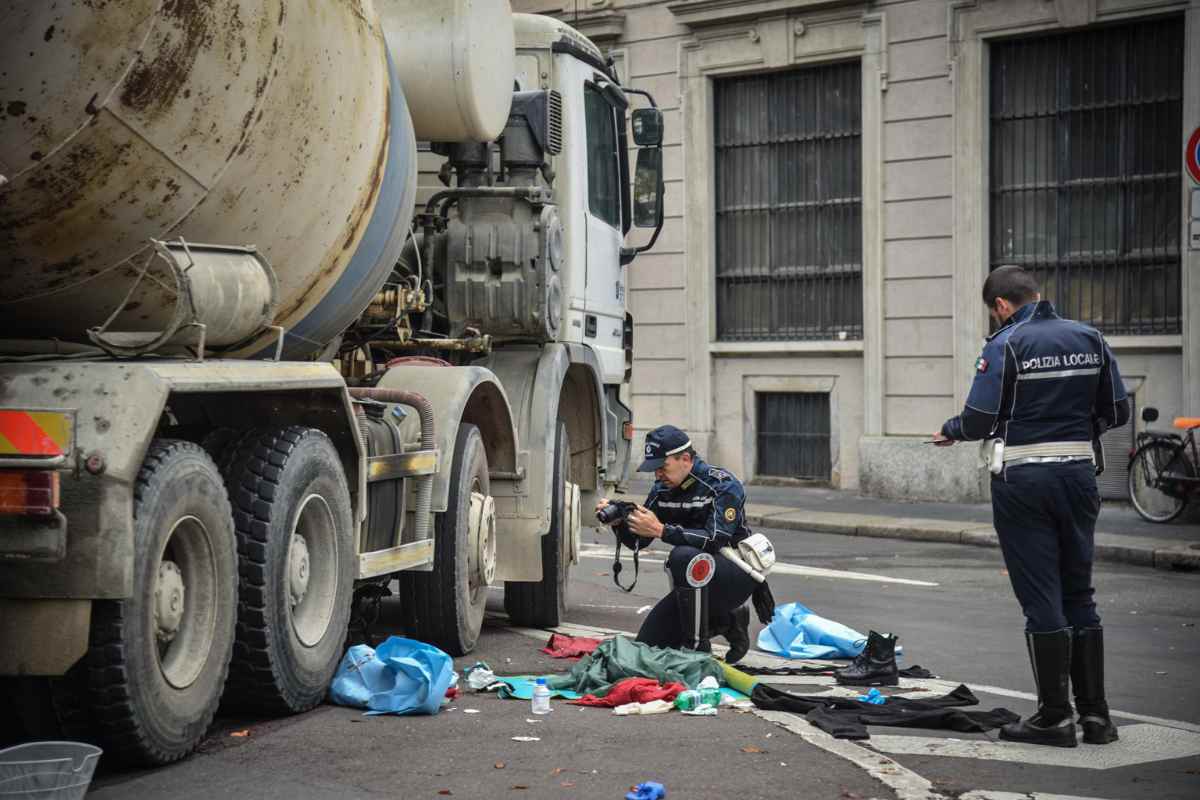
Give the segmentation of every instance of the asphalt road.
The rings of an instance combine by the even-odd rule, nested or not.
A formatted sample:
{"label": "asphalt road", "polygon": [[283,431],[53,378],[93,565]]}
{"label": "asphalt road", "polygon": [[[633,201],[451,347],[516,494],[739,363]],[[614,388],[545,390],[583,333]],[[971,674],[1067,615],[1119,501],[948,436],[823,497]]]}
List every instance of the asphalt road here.
{"label": "asphalt road", "polygon": [[[618,798],[639,780],[659,780],[674,798],[896,798],[898,788],[952,797],[973,791],[1040,792],[1087,799],[1194,798],[1200,791],[1200,691],[1194,669],[1200,661],[1200,576],[1102,564],[1096,580],[1108,642],[1108,695],[1122,729],[1122,743],[1065,750],[996,744],[994,734],[956,734],[958,745],[941,732],[872,728],[872,741],[854,744],[815,737],[800,717],[781,728],[753,714],[723,710],[718,718],[659,717],[625,718],[556,701],[554,713],[534,723],[526,702],[476,695],[461,699],[433,718],[365,717],[353,710],[329,706],[283,720],[220,719],[199,753],[178,765],[149,772],[105,771],[94,781],[91,798],[238,798],[413,797]],[[801,601],[817,612],[858,629],[896,632],[906,650],[901,665],[919,663],[947,681],[971,685],[985,708],[1003,706],[1024,715],[1034,709],[1020,617],[997,551],[952,545],[772,531],[781,562],[836,571],[828,575],[777,574],[770,580],[778,602]],[[665,578],[649,550],[639,584],[632,595],[617,591],[608,576],[608,537],[598,535],[572,576],[572,624],[635,632],[639,611],[666,591]],[[558,672],[570,665],[537,653],[539,633],[510,629],[499,615],[491,619],[477,652],[456,662],[460,668],[484,659],[501,675]],[[882,765],[885,783],[863,771],[862,763],[879,768],[885,750],[900,766]],[[824,690],[816,682],[782,686],[799,694]],[[399,608],[390,606],[386,617],[398,631]],[[538,742],[513,742],[512,736],[538,736]],[[896,583],[895,579],[935,583],[930,586]]]}

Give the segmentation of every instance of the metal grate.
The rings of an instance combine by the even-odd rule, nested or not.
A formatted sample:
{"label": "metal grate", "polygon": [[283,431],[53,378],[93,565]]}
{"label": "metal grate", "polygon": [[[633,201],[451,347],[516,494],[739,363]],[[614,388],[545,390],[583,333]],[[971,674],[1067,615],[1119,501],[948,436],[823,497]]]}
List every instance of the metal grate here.
{"label": "metal grate", "polygon": [[1180,215],[1184,21],[1178,16],[1131,24],[997,43],[991,51],[991,267],[1013,262],[1035,272],[1044,293],[1063,315],[1092,324],[1107,334],[1173,334],[1181,331]]}
{"label": "metal grate", "polygon": [[831,434],[829,393],[756,393],[757,458],[756,476],[764,476],[829,481],[831,477]]}
{"label": "metal grate", "polygon": [[861,339],[862,331],[861,67],[857,61],[714,82],[715,121],[717,333],[720,340],[790,340]]}
{"label": "metal grate", "polygon": [[1105,463],[1105,471],[1096,478],[1101,499],[1129,500],[1128,473],[1130,453],[1134,445],[1136,412],[1138,407],[1136,395],[1130,393],[1130,421],[1124,426],[1106,431],[1101,440]]}

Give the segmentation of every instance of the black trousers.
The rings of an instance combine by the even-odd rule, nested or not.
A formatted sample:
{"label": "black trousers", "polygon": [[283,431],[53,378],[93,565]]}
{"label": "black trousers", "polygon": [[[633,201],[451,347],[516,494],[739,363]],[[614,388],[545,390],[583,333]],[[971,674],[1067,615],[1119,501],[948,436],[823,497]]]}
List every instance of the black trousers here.
{"label": "black trousers", "polygon": [[[721,555],[713,555],[716,565],[715,575],[707,586],[709,614],[709,620],[720,620],[743,604],[753,593],[757,584],[755,580],[740,568]],[[687,637],[682,627],[681,616],[673,591],[661,599],[648,614],[639,631],[637,641],[659,647],[680,648]],[[685,571],[691,559],[703,551],[690,546],[673,546],[665,565],[676,587],[687,586]]]}
{"label": "black trousers", "polygon": [[1026,630],[1030,632],[1048,632],[1070,627],[1098,626],[1100,622],[1093,596],[1092,575],[1095,525],[1101,504],[1091,461],[1065,463],[1029,464],[1007,468],[991,482],[994,523],[1012,586],[1026,618]]}

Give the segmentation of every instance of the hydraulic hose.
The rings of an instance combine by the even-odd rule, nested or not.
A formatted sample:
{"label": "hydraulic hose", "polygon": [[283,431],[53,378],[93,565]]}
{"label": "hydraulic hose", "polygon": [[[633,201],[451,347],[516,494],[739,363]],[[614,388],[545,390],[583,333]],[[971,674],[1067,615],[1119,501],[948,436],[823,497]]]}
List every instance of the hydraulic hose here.
{"label": "hydraulic hose", "polygon": [[[415,409],[418,413],[421,431],[421,445],[423,450],[431,450],[435,448],[435,431],[433,406],[428,399],[418,393],[401,389],[355,387],[349,389],[350,395],[357,399],[367,399],[381,402],[407,405]],[[418,477],[420,482],[417,488],[415,508],[416,523],[415,528],[415,537],[419,542],[431,539],[430,530],[433,482],[434,474]]]}

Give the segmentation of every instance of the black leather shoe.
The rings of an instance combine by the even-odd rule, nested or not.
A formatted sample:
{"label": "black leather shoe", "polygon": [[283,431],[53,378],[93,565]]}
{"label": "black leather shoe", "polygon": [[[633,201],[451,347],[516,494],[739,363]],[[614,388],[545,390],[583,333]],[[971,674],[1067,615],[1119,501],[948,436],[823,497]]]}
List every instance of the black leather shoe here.
{"label": "black leather shoe", "polygon": [[1028,719],[1005,725],[1000,729],[999,738],[1003,740],[1069,748],[1078,746],[1073,717],[1069,716],[1054,722],[1048,722],[1042,719],[1039,712]]}
{"label": "black leather shoe", "polygon": [[1104,661],[1103,628],[1098,627],[1076,628],[1073,633],[1071,664],[1071,680],[1074,692],[1076,708],[1083,731],[1083,741],[1088,744],[1102,745],[1117,741],[1119,737],[1116,726],[1111,721],[1105,696],[1104,681]]}
{"label": "black leather shoe", "polygon": [[895,645],[899,638],[891,634],[883,635],[870,630],[866,645],[861,653],[856,657],[851,665],[835,672],[835,677],[838,684],[852,686],[898,686],[898,671],[895,659]]}
{"label": "black leather shoe", "polygon": [[1025,633],[1038,695],[1038,711],[1028,719],[1001,727],[999,737],[1004,740],[1060,747],[1077,747],[1074,719],[1069,697],[1069,679],[1071,667],[1072,633],[1069,628],[1045,633]]}
{"label": "black leather shoe", "polygon": [[744,604],[729,614],[727,626],[722,630],[722,634],[730,646],[724,660],[729,664],[737,663],[745,656],[750,647],[749,628],[750,617],[748,608]]}

